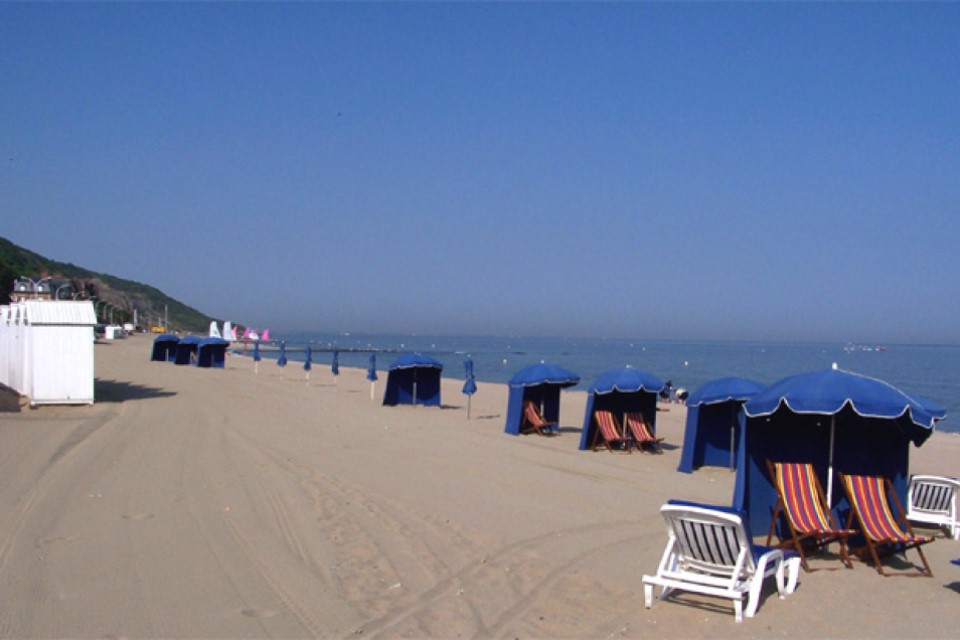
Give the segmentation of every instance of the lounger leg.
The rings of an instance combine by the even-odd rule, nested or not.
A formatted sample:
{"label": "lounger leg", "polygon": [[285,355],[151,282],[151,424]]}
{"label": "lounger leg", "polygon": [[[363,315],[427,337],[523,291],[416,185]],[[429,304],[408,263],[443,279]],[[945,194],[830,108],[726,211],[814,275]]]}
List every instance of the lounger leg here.
{"label": "lounger leg", "polygon": [[[743,605],[741,599],[734,599],[735,616],[735,620],[737,623],[741,623],[743,619]],[[747,616],[750,617],[754,615],[756,607],[752,605],[748,605]]]}
{"label": "lounger leg", "polygon": [[653,600],[653,585],[649,584],[644,584],[644,596],[645,608],[649,609],[652,608]]}
{"label": "lounger leg", "polygon": [[[790,558],[784,560],[780,566],[778,576],[785,571],[786,575],[785,594],[791,594],[795,591],[798,581],[800,570],[802,564],[799,558]],[[782,593],[780,598],[784,597]]]}

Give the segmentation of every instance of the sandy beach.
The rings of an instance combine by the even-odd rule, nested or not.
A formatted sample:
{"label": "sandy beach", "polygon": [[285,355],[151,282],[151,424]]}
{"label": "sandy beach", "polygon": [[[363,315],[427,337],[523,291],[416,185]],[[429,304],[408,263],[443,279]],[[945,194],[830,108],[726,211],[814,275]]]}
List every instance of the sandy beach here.
{"label": "sandy beach", "polygon": [[[443,408],[380,406],[385,375],[377,383],[374,402],[363,370],[343,369],[336,383],[328,368],[314,367],[308,382],[299,363],[280,368],[233,354],[223,370],[148,362],[153,337],[144,335],[96,345],[96,405],[27,408],[8,392],[0,393],[0,634],[9,638],[235,638],[388,637],[485,638],[754,637],[956,638],[960,620],[960,568],[948,562],[960,556],[960,542],[943,537],[924,547],[934,578],[884,577],[859,560],[850,571],[831,556],[815,557],[795,593],[780,601],[769,582],[758,615],[736,625],[730,602],[688,595],[644,609],[641,575],[655,571],[667,537],[657,509],[670,497],[729,504],[735,476],[725,469],[706,468],[690,475],[677,472],[686,409],[674,404],[658,416],[658,431],[667,444],[664,456],[578,451],[586,395],[583,391],[563,392],[560,438],[504,435],[507,386],[479,383],[468,421],[461,380],[443,379]],[[960,476],[960,437],[937,432],[923,447],[911,450],[911,472]]]}

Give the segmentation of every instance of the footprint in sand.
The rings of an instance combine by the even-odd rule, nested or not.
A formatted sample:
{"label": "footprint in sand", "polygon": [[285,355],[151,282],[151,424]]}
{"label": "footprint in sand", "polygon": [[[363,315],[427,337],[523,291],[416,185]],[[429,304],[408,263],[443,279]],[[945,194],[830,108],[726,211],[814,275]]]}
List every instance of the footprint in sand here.
{"label": "footprint in sand", "polygon": [[274,617],[279,614],[277,611],[269,609],[245,609],[241,611],[242,615],[249,617],[260,618],[269,618]]}
{"label": "footprint in sand", "polygon": [[137,514],[125,514],[121,517],[125,520],[137,521],[142,520],[146,520],[154,518],[154,514],[146,513],[141,513]]}

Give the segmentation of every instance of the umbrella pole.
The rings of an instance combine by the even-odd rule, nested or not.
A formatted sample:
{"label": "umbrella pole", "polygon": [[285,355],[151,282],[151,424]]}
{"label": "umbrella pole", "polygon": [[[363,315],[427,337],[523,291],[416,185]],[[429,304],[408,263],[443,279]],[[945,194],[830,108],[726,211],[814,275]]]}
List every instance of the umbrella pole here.
{"label": "umbrella pole", "polygon": [[375,382],[371,381],[370,396],[371,401],[375,400]]}
{"label": "umbrella pole", "polygon": [[734,424],[731,424],[730,433],[730,462],[729,466],[731,471],[734,470],[735,464],[735,455],[734,451],[735,443],[735,429]]}
{"label": "umbrella pole", "polygon": [[833,505],[832,503],[833,471],[834,448],[835,430],[835,415],[831,416],[829,448],[828,469],[827,482],[827,500],[828,508],[832,509]]}
{"label": "umbrella pole", "polygon": [[467,417],[468,421],[470,419],[470,415],[471,403],[472,396],[468,395],[468,400]]}

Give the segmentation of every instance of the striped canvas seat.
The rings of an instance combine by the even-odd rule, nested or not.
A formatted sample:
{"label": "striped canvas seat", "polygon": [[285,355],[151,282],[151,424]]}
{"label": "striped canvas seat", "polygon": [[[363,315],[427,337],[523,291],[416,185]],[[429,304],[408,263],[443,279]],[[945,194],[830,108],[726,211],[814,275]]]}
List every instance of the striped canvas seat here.
{"label": "striped canvas seat", "polygon": [[597,431],[594,437],[594,443],[591,449],[596,450],[601,446],[604,446],[612,452],[618,450],[631,453],[632,441],[623,435],[618,421],[612,412],[604,410],[599,410],[594,412],[594,417],[598,427]]}
{"label": "striped canvas seat", "polygon": [[638,448],[642,450],[646,447],[656,453],[662,454],[663,450],[660,443],[663,439],[655,436],[647,423],[645,416],[640,412],[629,412],[625,414],[625,423],[630,433]]}
{"label": "striped canvas seat", "polygon": [[557,422],[549,422],[543,418],[539,409],[533,401],[527,400],[523,405],[524,413],[523,425],[521,431],[525,433],[535,432],[541,435],[548,436],[552,436],[556,435]]}
{"label": "striped canvas seat", "polygon": [[747,598],[746,617],[753,617],[758,607],[763,583],[767,577],[776,576],[778,592],[781,598],[793,592],[796,587],[801,559],[793,552],[753,545],[743,512],[730,508],[671,500],[660,509],[668,530],[668,542],[655,575],[643,575],[645,607],[652,607],[655,586],[660,588],[659,600],[676,590],[727,598],[733,601],[736,621],[741,622],[744,614],[743,599]]}
{"label": "striped canvas seat", "polygon": [[798,552],[805,570],[810,571],[804,550],[805,545],[821,548],[835,541],[839,542],[841,559],[848,568],[852,568],[847,551],[847,538],[852,531],[838,527],[826,502],[825,495],[813,465],[809,463],[768,462],[767,466],[778,494],[778,498],[767,539],[768,546],[776,529],[781,513],[785,516],[787,536],[782,534],[782,546],[790,546]]}
{"label": "striped canvas seat", "polygon": [[960,481],[950,478],[927,475],[913,475],[908,490],[907,519],[914,522],[929,524],[946,527],[949,537],[960,540],[960,526],[957,515],[957,495],[960,491]]}
{"label": "striped canvas seat", "polygon": [[[915,535],[895,494],[889,479],[877,476],[860,476],[840,473],[840,476],[851,507],[848,527],[852,525],[855,517],[866,542],[862,548],[850,550],[863,556],[870,554],[879,573],[886,576],[880,558],[887,555],[912,548],[916,548],[925,569],[919,573],[932,577],[932,572],[921,549],[922,545],[931,542],[933,538]],[[888,495],[891,497],[899,515],[894,515]]]}

